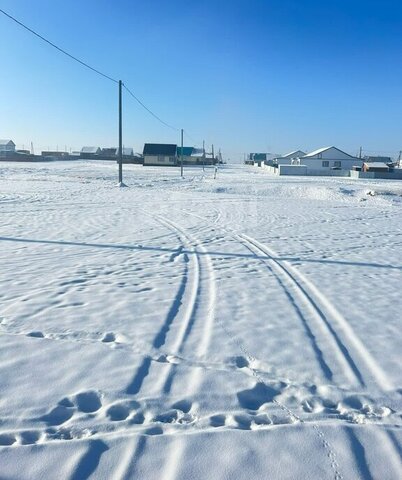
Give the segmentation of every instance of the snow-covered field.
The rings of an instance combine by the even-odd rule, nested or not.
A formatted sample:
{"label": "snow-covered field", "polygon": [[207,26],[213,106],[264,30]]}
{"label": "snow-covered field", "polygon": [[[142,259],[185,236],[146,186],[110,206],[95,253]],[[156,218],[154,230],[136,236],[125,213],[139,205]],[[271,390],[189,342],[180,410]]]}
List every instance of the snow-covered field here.
{"label": "snow-covered field", "polygon": [[401,479],[402,429],[401,321],[402,317],[402,183],[343,179],[274,178],[255,167],[223,167],[214,181],[212,170],[186,169],[183,181],[177,169],[124,166],[127,188],[115,188],[117,167],[114,163],[77,162],[47,164],[0,164],[0,479],[141,479],[154,480],[223,479]]}

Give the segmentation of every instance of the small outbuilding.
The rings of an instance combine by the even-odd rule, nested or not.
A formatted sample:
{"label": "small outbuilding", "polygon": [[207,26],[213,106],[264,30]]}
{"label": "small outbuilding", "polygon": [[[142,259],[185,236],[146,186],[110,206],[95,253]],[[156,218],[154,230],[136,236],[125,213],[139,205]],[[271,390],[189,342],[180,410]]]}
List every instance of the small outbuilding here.
{"label": "small outbuilding", "polygon": [[390,170],[389,165],[383,162],[367,162],[363,163],[362,171],[365,172],[389,172]]}

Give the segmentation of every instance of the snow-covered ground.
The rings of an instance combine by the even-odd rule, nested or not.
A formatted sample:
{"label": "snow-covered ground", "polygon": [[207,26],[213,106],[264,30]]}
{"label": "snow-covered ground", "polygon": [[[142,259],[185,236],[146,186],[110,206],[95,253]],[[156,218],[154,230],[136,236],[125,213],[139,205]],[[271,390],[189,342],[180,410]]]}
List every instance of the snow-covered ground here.
{"label": "snow-covered ground", "polygon": [[186,169],[183,181],[177,169],[124,166],[127,188],[115,188],[117,166],[109,161],[38,164],[0,164],[0,479],[184,479],[402,479],[401,453],[402,373],[401,369],[402,269],[402,183],[343,179],[276,178],[254,167],[224,167],[214,181],[212,169]]}

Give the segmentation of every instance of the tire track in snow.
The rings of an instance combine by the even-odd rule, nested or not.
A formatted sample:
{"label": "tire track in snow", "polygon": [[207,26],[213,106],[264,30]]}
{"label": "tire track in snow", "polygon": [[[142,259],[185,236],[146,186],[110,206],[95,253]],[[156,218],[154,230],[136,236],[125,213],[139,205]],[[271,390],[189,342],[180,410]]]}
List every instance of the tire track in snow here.
{"label": "tire track in snow", "polygon": [[[335,452],[331,445],[327,440],[323,432],[316,423],[312,423],[311,425],[324,449],[329,460],[334,476],[334,480],[342,480],[343,476],[340,471],[340,469]],[[217,322],[228,337],[240,350],[245,356],[249,362],[249,367],[254,377],[256,378],[257,382],[269,388],[267,384],[256,369],[251,366],[252,362],[256,361],[256,357],[251,354],[250,353],[239,339],[225,326],[221,320],[217,319]],[[300,418],[300,416],[295,413],[283,403],[273,398],[272,401],[275,404],[288,415],[292,422],[297,422],[304,424],[304,420]],[[200,216],[187,211],[183,210],[184,213],[197,217],[205,221],[206,219]],[[212,267],[212,263],[206,249],[199,244],[211,263],[211,269]],[[231,234],[233,238],[237,239],[236,234]],[[174,480],[175,477],[169,476],[169,480]],[[221,228],[221,230],[227,231],[225,230]]]}
{"label": "tire track in snow", "polygon": [[[172,354],[181,354],[192,331],[196,320],[203,313],[207,314],[203,324],[202,335],[196,349],[196,356],[206,355],[210,341],[214,317],[215,295],[214,277],[212,263],[209,257],[200,257],[195,250],[195,246],[200,247],[200,242],[175,223],[164,218],[144,212],[152,218],[168,228],[175,233],[181,244],[178,250],[179,256],[185,247],[193,254],[189,255],[184,254],[185,262],[185,269],[180,287],[164,323],[154,338],[153,347],[160,348],[165,344],[168,333],[173,322],[178,316],[181,308],[185,308],[184,319],[181,323],[181,328],[171,350]],[[180,463],[185,451],[185,445],[182,440],[174,437],[163,469],[165,480],[174,480],[180,467]],[[149,373],[151,365],[151,357],[145,357],[126,393],[135,394],[139,393],[145,378]],[[177,370],[173,364],[169,363],[163,375],[160,376],[161,394],[170,394]],[[197,369],[191,376],[187,384],[188,391],[192,393],[199,388],[201,381],[201,370]],[[134,461],[139,461],[146,449],[147,437],[140,437]],[[185,304],[185,294],[188,284],[188,279],[190,272],[189,263],[192,263],[193,274],[190,298]],[[126,471],[132,474],[136,466],[131,462],[126,467]],[[204,287],[204,270],[208,275],[207,287]],[[206,306],[201,302],[206,291]],[[171,260],[175,260],[177,255],[172,255]]]}
{"label": "tire track in snow", "polygon": [[[286,261],[277,260],[277,254],[267,247],[253,238],[244,234],[239,234],[228,228],[219,227],[223,231],[228,233],[256,255],[266,257],[267,261],[262,260],[270,271],[275,270],[278,282],[284,288],[290,299],[294,298],[288,286],[292,286],[302,302],[307,305],[321,325],[317,325],[321,331],[332,339],[332,347],[337,354],[338,361],[349,369],[349,378],[353,379],[363,387],[370,386],[381,392],[393,389],[393,385],[357,336],[346,320],[312,282]],[[335,453],[320,427],[314,422],[312,426],[327,452],[336,479],[342,478]],[[388,445],[390,453],[390,460],[396,471],[400,464],[400,455],[390,432],[378,431],[382,441]],[[250,361],[256,360],[254,356],[249,353],[240,340],[232,336],[222,323],[223,328]],[[317,344],[312,344],[323,369],[329,368]],[[314,335],[305,318],[302,322],[311,340],[310,334]],[[206,221],[206,218],[188,211],[182,210],[186,214],[194,216]],[[263,382],[258,373],[252,369],[257,379]],[[289,410],[289,417],[300,418]],[[294,304],[298,311],[302,315],[298,305]]]}
{"label": "tire track in snow", "polygon": [[[204,317],[203,328],[203,332],[200,341],[197,345],[195,353],[199,357],[207,354],[211,338],[214,318],[214,311],[216,299],[215,278],[211,260],[201,242],[178,225],[170,220],[162,220],[176,230],[181,237],[183,242],[193,251],[197,261],[197,269],[199,280],[197,288],[197,299],[194,303],[194,308],[192,313],[192,317],[181,337],[177,343],[177,353],[182,353],[188,339],[197,317]],[[196,247],[203,255],[198,254],[194,247]],[[202,303],[205,291],[206,302]]]}
{"label": "tire track in snow", "polygon": [[[374,387],[382,392],[386,390],[392,390],[394,387],[384,372],[357,336],[347,321],[323,294],[319,291],[315,285],[288,262],[277,259],[278,255],[265,245],[253,238],[244,234],[239,234],[230,228],[218,227],[223,231],[228,233],[256,255],[266,257],[269,264],[262,260],[267,267],[276,274],[278,281],[292,299],[296,294],[301,304],[307,307],[314,318],[318,331],[322,333],[323,338],[330,339],[331,348],[338,362],[341,371],[347,372],[348,379],[355,384],[365,387],[369,385]],[[332,365],[322,358],[325,363],[320,364],[326,374],[330,374]],[[206,221],[206,218],[185,210],[181,210],[185,213]],[[304,327],[308,329],[309,333],[313,334],[312,328],[308,325],[305,318]],[[317,345],[312,347],[320,357],[321,348]],[[295,304],[300,313],[300,308]]]}
{"label": "tire track in snow", "polygon": [[382,391],[389,390],[393,388],[386,375],[372,357],[346,320],[329,301],[317,288],[314,284],[286,261],[280,261],[276,259],[277,255],[270,249],[256,240],[244,234],[239,234],[239,238],[251,245],[253,249],[267,257],[278,274],[287,279],[290,284],[297,290],[301,299],[307,304],[321,326],[323,333],[332,337],[333,348],[338,350],[337,357],[342,367],[347,368],[349,379],[355,377],[355,381],[364,387],[374,385]]}
{"label": "tire track in snow", "polygon": [[[184,268],[180,285],[172,304],[167,314],[164,322],[154,337],[152,344],[154,348],[160,348],[164,346],[166,342],[167,336],[173,324],[178,317],[182,315],[181,328],[180,333],[171,351],[173,354],[180,353],[184,333],[189,330],[193,320],[199,285],[199,264],[198,257],[191,255],[191,259],[187,254],[184,254]],[[145,379],[148,375],[150,370],[152,359],[150,356],[145,356],[143,360],[132,380],[126,389],[127,394],[134,395],[139,393]],[[172,227],[162,219],[150,214],[144,212],[149,216],[172,231]],[[183,250],[184,246],[181,238],[175,229],[173,231],[181,243],[179,251]],[[172,262],[178,257],[171,257]],[[192,264],[191,268],[188,266]]]}
{"label": "tire track in snow", "polygon": [[[158,220],[168,225],[171,229],[175,230],[183,243],[188,248],[192,250],[196,259],[198,277],[199,279],[196,298],[191,320],[189,321],[185,330],[181,332],[181,336],[178,340],[176,348],[178,353],[181,353],[187,341],[197,318],[203,317],[203,327],[200,340],[195,350],[195,356],[202,356],[207,354],[212,334],[214,318],[214,311],[216,299],[215,280],[211,258],[207,255],[200,256],[195,249],[196,246],[203,253],[208,253],[198,239],[188,233],[180,226],[170,220],[162,219],[159,216]],[[182,439],[174,438],[164,468],[164,480],[175,480],[180,467],[181,461],[185,454],[185,444]],[[201,370],[197,369],[192,372],[189,380],[187,383],[187,390],[193,394],[199,389],[201,382]],[[170,393],[174,379],[177,372],[177,368],[171,368],[163,388],[164,393]],[[202,301],[205,290],[206,301],[204,306]],[[207,273],[207,279],[204,278],[205,272]],[[203,287],[206,279],[206,287]]]}

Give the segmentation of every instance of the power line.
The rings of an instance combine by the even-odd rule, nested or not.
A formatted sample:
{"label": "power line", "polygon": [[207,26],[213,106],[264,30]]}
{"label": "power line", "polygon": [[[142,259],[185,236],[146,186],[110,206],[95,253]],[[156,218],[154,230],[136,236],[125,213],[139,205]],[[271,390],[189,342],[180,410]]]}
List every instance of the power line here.
{"label": "power line", "polygon": [[7,17],[28,31],[36,36],[56,49],[67,56],[89,69],[109,80],[115,83],[118,83],[118,81],[111,77],[92,67],[83,61],[72,55],[56,45],[42,36],[9,14],[4,11],[5,10],[0,9],[0,13],[3,13]]}
{"label": "power line", "polygon": [[[119,81],[105,74],[69,53],[41,35],[11,15],[4,11],[5,10],[0,9],[0,13],[3,13],[7,17],[28,31],[53,47],[65,55],[87,68],[109,80],[113,82],[118,84]],[[123,83],[124,87],[127,91],[143,108],[161,123],[166,126],[176,131],[179,131],[179,129],[170,125],[164,121],[154,113]]]}
{"label": "power line", "polygon": [[191,136],[185,131],[184,130],[184,135],[196,145],[201,145],[202,142],[200,142],[195,139]]}
{"label": "power line", "polygon": [[[119,81],[100,71],[66,51],[41,35],[11,15],[4,11],[5,10],[0,9],[0,13],[4,14],[7,17],[37,37],[68,57],[85,67],[100,75],[105,78],[119,85]],[[173,126],[164,121],[143,103],[123,82],[122,84],[125,89],[145,110],[162,124],[171,129],[178,132],[180,129]],[[197,142],[186,133],[189,138],[196,143],[200,143]]]}
{"label": "power line", "polygon": [[175,131],[179,131],[179,129],[165,122],[148,108],[128,87],[123,83],[123,85],[125,89],[142,107],[156,119],[161,123],[167,127]]}

